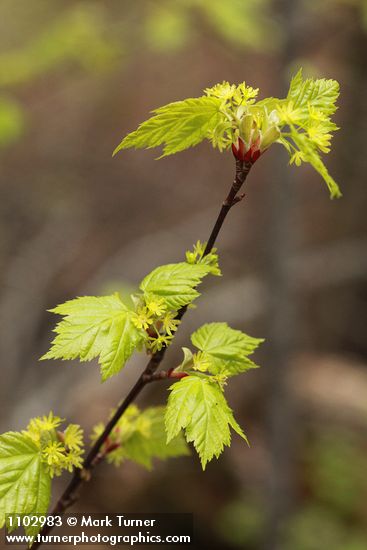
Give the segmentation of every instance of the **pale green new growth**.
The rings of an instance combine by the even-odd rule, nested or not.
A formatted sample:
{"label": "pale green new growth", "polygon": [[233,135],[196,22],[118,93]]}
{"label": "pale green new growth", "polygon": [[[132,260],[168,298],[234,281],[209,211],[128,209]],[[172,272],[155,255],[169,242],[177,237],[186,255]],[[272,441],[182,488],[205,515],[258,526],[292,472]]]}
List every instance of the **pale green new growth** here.
{"label": "pale green new growth", "polygon": [[[332,132],[339,128],[331,121],[331,116],[336,110],[336,101],[339,95],[339,84],[336,80],[316,79],[309,79],[303,80],[301,68],[291,82],[287,99],[276,109],[279,117],[279,127],[283,129],[280,140],[291,155],[291,162],[300,165],[302,161],[310,163],[313,167],[323,178],[327,184],[332,198],[342,196],[338,186],[330,175],[320,156],[319,151],[327,154],[330,150],[330,143],[332,136]],[[288,134],[284,129],[287,125],[289,129]]]}
{"label": "pale green new growth", "polygon": [[196,288],[203,278],[212,271],[211,266],[204,264],[189,264],[185,262],[170,264],[158,267],[143,279],[140,288],[145,294],[157,296],[163,299],[169,309],[176,310],[192,302],[200,295]]}
{"label": "pale green new growth", "polygon": [[[81,468],[83,463],[83,432],[79,425],[69,424],[64,431],[60,431],[60,426],[63,420],[50,412],[48,416],[32,418],[29,423],[26,430],[19,432],[9,432],[0,436],[0,529],[4,525],[7,515],[28,514],[47,514],[51,493],[51,480],[53,476],[60,475],[65,470],[71,472],[76,468]],[[33,536],[37,534],[40,529],[40,525],[25,526],[26,533]]]}
{"label": "pale green new growth", "polygon": [[218,259],[217,248],[212,248],[212,250],[204,256],[204,254],[206,247],[206,243],[198,240],[194,246],[193,251],[186,251],[186,259],[187,263],[192,264],[204,264],[210,267],[210,274],[217,276],[221,276],[221,271],[219,267]]}
{"label": "pale green new growth", "polygon": [[151,148],[163,145],[163,153],[162,157],[182,151],[203,141],[217,125],[220,119],[219,107],[221,103],[217,98],[203,97],[174,102],[154,110],[154,115],[148,120],[140,125],[137,130],[128,135],[124,139],[116,148],[114,154],[121,150],[132,147],[137,148]]}
{"label": "pale green new growth", "polygon": [[[52,312],[63,316],[62,320],[57,324],[54,330],[57,334],[50,349],[41,359],[58,359],[69,360],[78,358],[82,361],[89,361],[98,357],[101,368],[101,376],[103,381],[116,374],[121,370],[134,351],[145,345],[147,352],[155,352],[170,345],[179,324],[176,318],[177,312],[181,307],[188,305],[200,295],[196,288],[208,273],[219,275],[220,271],[218,265],[218,256],[213,252],[207,260],[199,258],[192,263],[184,262],[160,266],[147,275],[140,284],[141,294],[132,295],[132,309],[123,303],[118,293],[108,296],[98,297],[88,296],[69,301],[54,308]],[[195,258],[199,252],[195,249]]]}
{"label": "pale green new growth", "polygon": [[193,442],[194,446],[200,457],[203,470],[205,470],[206,464],[214,457],[218,458],[225,446],[229,446],[231,439],[230,427],[247,441],[246,436],[234,418],[232,411],[229,407],[219,385],[208,377],[197,375],[192,375],[184,378],[170,387],[170,395],[168,400],[165,418],[168,442],[178,435],[181,429],[184,429],[187,442]]}
{"label": "pale green new growth", "polygon": [[[0,436],[0,528],[4,526],[6,514],[43,514],[47,512],[50,499],[51,485],[51,478],[43,461],[41,449],[36,444],[28,435],[15,432],[9,432]],[[28,534],[34,535],[38,530],[30,527],[25,529]]]}
{"label": "pale green new growth", "polygon": [[[164,420],[165,407],[151,407],[141,412],[136,405],[130,405],[110,435],[108,445],[118,447],[106,454],[108,462],[112,463],[118,466],[125,460],[131,460],[150,470],[152,466],[153,459],[157,459],[164,460],[168,458],[189,455],[189,450],[181,433],[167,443]],[[104,424],[100,424],[94,428],[93,440],[103,432]]]}
{"label": "pale green new growth", "polygon": [[205,96],[171,103],[153,111],[154,115],[139,126],[137,130],[127,135],[113,153],[130,147],[147,148],[163,146],[163,156],[174,154],[197,144],[206,139],[221,151],[232,147],[237,158],[253,164],[273,143],[280,143],[285,146],[291,157],[290,162],[299,166],[302,161],[310,163],[313,167],[324,179],[328,186],[331,197],[341,197],[339,187],[330,175],[322,161],[319,152],[327,153],[330,149],[331,132],[337,130],[337,126],[329,119],[336,109],[336,103],[339,93],[339,85],[334,79],[303,79],[301,69],[292,79],[287,97],[283,99],[267,98],[256,102],[258,90],[246,85],[245,81],[236,86],[225,82],[204,90]]}
{"label": "pale green new growth", "polygon": [[44,355],[41,359],[57,359],[70,360],[78,357],[82,361],[89,361],[99,356],[102,380],[107,379],[120,371],[135,349],[141,345],[146,336],[145,332],[135,326],[133,322],[133,312],[126,307],[117,293],[110,296],[98,297],[82,297],[67,302],[56,307],[51,312],[64,316],[63,320],[59,322],[54,330],[57,334],[52,344],[50,351]]}
{"label": "pale green new growth", "polygon": [[246,437],[236,422],[223,394],[227,378],[258,366],[248,358],[264,340],[251,337],[238,330],[231,329],[226,323],[211,323],[204,325],[191,335],[191,341],[200,351],[194,354],[187,348],[183,348],[184,359],[174,372],[182,372],[187,375],[171,386],[165,419],[167,434],[167,441],[178,434],[180,430],[184,428],[187,441],[192,442],[199,455],[204,470],[207,462],[221,454],[225,445],[230,445],[230,426],[247,441]]}
{"label": "pale green new growth", "polygon": [[332,115],[336,110],[336,102],[339,96],[339,85],[337,81],[330,79],[316,79],[309,78],[303,81],[302,70],[301,68],[296,75],[292,78],[287,98],[288,100],[292,101],[295,109],[299,109],[302,117],[306,121],[309,117],[310,111],[310,107],[315,109],[327,116]]}
{"label": "pale green new growth", "polygon": [[212,323],[204,325],[191,335],[191,341],[202,353],[199,359],[199,363],[203,362],[206,368],[203,369],[214,375],[219,375],[232,376],[258,366],[248,358],[264,340],[254,338],[238,330],[231,329],[226,323]]}

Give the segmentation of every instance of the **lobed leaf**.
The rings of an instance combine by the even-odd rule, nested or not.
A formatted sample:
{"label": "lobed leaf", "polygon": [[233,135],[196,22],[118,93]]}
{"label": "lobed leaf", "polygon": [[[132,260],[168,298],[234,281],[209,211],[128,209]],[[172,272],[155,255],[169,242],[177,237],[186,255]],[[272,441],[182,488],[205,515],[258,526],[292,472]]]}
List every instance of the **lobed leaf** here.
{"label": "lobed leaf", "polygon": [[144,340],[146,336],[145,332],[137,328],[132,321],[133,312],[125,306],[117,293],[109,296],[97,297],[92,296],[76,298],[58,306],[51,311],[64,317],[56,326],[54,330],[57,334],[52,343],[51,349],[40,359],[55,359],[70,360],[78,357],[82,361],[89,361],[99,356],[99,362],[101,366],[101,375],[103,381],[118,373],[135,350]]}
{"label": "lobed leaf", "polygon": [[305,118],[309,116],[309,107],[311,106],[324,114],[329,116],[336,111],[336,101],[339,96],[339,84],[336,80],[330,79],[315,79],[309,78],[303,81],[302,71],[302,67],[292,79],[288,94],[287,99],[293,101],[294,108],[300,109]]}
{"label": "lobed leaf", "polygon": [[205,359],[210,361],[208,370],[212,375],[223,374],[227,376],[232,376],[252,368],[256,368],[258,366],[248,358],[264,340],[252,337],[238,330],[232,329],[225,323],[213,323],[205,324],[192,334],[191,340],[194,345],[205,354]]}
{"label": "lobed leaf", "polygon": [[122,450],[122,454],[125,458],[133,461],[150,470],[152,469],[152,460],[155,458],[162,460],[175,457],[184,456],[190,454],[188,447],[181,433],[167,443],[166,436],[164,419],[165,407],[151,407],[140,413],[140,421],[146,425],[144,430],[135,429],[127,440],[123,443]]}
{"label": "lobed leaf", "polygon": [[[207,139],[220,151],[233,149],[236,155],[248,159],[252,164],[275,142],[281,143],[291,155],[291,162],[299,166],[302,161],[309,162],[313,167],[325,180],[333,197],[341,196],[340,190],[322,162],[318,151],[325,153],[329,152],[332,132],[338,129],[329,117],[336,111],[336,101],[339,95],[339,83],[332,79],[303,79],[301,68],[292,79],[287,97],[282,99],[270,97],[256,102],[257,90],[243,82],[237,85],[225,81],[205,90],[204,96],[171,103],[155,110],[152,117],[140,125],[136,130],[125,137],[113,153],[130,147],[141,148],[163,146],[163,156],[179,152]],[[296,148],[292,141],[294,132],[306,136],[311,146],[307,153]],[[290,126],[294,126],[291,132],[286,129]]]}
{"label": "lobed leaf", "polygon": [[181,307],[187,305],[197,298],[200,294],[195,288],[207,274],[211,272],[212,268],[210,265],[202,264],[189,264],[185,262],[170,264],[158,267],[145,277],[141,283],[140,288],[146,295],[154,295],[163,298],[168,309],[177,310]]}
{"label": "lobed leaf", "polygon": [[199,455],[203,470],[205,470],[206,465],[214,456],[218,458],[226,445],[230,445],[231,438],[230,427],[236,431],[243,439],[248,440],[235,419],[218,384],[211,381],[209,377],[192,375],[184,378],[170,387],[170,394],[167,405],[165,420],[168,442],[178,435],[181,429],[184,429],[187,442],[193,442],[195,448]]}
{"label": "lobed leaf", "polygon": [[[338,185],[330,175],[320,156],[319,151],[326,153],[330,151],[330,143],[332,136],[332,132],[339,128],[331,121],[331,116],[336,110],[336,101],[339,95],[339,85],[337,81],[330,79],[308,79],[304,80],[301,68],[292,79],[286,103],[280,104],[277,110],[280,126],[289,125],[290,133],[283,134],[278,141],[286,147],[291,156],[291,161],[299,165],[302,161],[307,162],[322,176],[329,189],[331,198],[342,196]],[[296,147],[289,141],[292,140]]]}
{"label": "lobed leaf", "polygon": [[222,118],[220,111],[221,102],[218,98],[202,96],[198,98],[191,98],[171,103],[154,110],[151,118],[141,124],[138,129],[126,136],[113,152],[114,156],[119,150],[130,148],[151,148],[163,145],[163,153],[162,157],[182,151],[203,141],[216,126]]}
{"label": "lobed leaf", "polygon": [[303,155],[305,161],[309,162],[316,171],[322,176],[328,187],[331,198],[340,198],[342,194],[337,183],[329,173],[318,152],[304,133],[298,133],[294,131],[292,133],[292,138]]}
{"label": "lobed leaf", "polygon": [[[43,514],[47,512],[51,493],[51,479],[41,459],[41,451],[28,435],[15,432],[8,432],[0,436],[0,528],[5,525],[6,515],[17,514]],[[34,535],[38,531],[30,527],[26,533]]]}

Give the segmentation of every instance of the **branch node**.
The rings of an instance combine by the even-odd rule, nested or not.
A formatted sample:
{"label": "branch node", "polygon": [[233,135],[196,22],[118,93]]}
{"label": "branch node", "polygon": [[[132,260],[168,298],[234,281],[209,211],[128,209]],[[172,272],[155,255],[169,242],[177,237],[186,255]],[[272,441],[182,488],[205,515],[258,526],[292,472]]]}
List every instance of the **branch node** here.
{"label": "branch node", "polygon": [[241,202],[246,195],[247,194],[243,193],[239,195],[238,195],[234,198],[231,206],[233,206],[239,202]]}
{"label": "branch node", "polygon": [[[83,468],[80,472],[80,478],[84,481],[90,481],[91,477],[91,473],[89,469],[87,469]],[[71,499],[69,499],[69,502],[71,502]]]}

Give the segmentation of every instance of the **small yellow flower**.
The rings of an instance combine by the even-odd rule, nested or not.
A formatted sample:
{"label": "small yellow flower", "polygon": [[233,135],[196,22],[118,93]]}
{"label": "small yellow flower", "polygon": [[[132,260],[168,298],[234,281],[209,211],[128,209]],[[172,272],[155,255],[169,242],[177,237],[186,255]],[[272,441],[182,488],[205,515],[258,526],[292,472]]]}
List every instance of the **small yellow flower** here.
{"label": "small yellow flower", "polygon": [[51,411],[48,416],[38,417],[31,419],[27,427],[27,430],[30,437],[36,441],[40,441],[41,433],[44,431],[50,431],[54,430],[61,424],[62,420],[60,417],[54,416],[53,412]]}
{"label": "small yellow flower", "polygon": [[212,87],[204,90],[206,94],[210,97],[215,97],[221,99],[224,103],[228,101],[233,103],[237,105],[243,105],[247,103],[253,103],[254,99],[258,95],[258,90],[246,85],[245,81],[238,85],[230,84],[226,81],[223,82]]}
{"label": "small yellow flower", "polygon": [[220,98],[218,99],[228,100],[232,98],[236,90],[236,86],[234,84],[232,85],[228,83],[230,82],[224,81],[220,84],[217,84],[211,88],[208,88],[203,91],[209,96],[214,97]]}
{"label": "small yellow flower", "polygon": [[172,337],[172,333],[176,331],[178,326],[181,322],[179,320],[175,319],[175,313],[173,312],[167,312],[163,318],[162,321],[162,327],[164,331],[165,332]]}
{"label": "small yellow flower", "polygon": [[61,423],[63,421],[60,417],[54,416],[53,412],[51,411],[48,416],[36,417],[30,420],[30,421],[25,432],[35,443],[41,446],[45,439],[48,440],[54,435],[56,429]]}
{"label": "small yellow flower", "polygon": [[228,377],[224,374],[218,374],[212,377],[213,382],[214,380],[218,383],[222,390],[224,390],[223,389],[227,383],[227,381]]}
{"label": "small yellow flower", "polygon": [[64,433],[64,442],[67,447],[71,450],[80,450],[83,446],[83,431],[79,425],[69,424]]}
{"label": "small yellow flower", "polygon": [[148,297],[146,300],[146,305],[149,312],[153,315],[159,317],[166,311],[166,306],[163,299],[155,297]]}
{"label": "small yellow flower", "polygon": [[153,322],[152,315],[154,314],[150,311],[149,311],[147,307],[140,307],[142,308],[138,308],[137,312],[133,315],[132,320],[134,324],[137,328],[145,330],[149,328],[149,327]]}
{"label": "small yellow flower", "polygon": [[82,452],[75,452],[73,451],[69,453],[64,457],[63,468],[71,472],[73,471],[73,468],[82,468],[83,465]]}
{"label": "small yellow flower", "polygon": [[312,142],[322,151],[326,153],[330,151],[330,143],[332,136],[331,134],[326,132],[323,128],[316,124],[310,126],[307,130],[308,135]]}
{"label": "small yellow flower", "polygon": [[61,467],[65,457],[65,447],[61,443],[54,441],[49,442],[42,452],[43,457],[47,463],[51,467],[57,467],[55,468]]}
{"label": "small yellow flower", "polygon": [[150,348],[153,353],[160,351],[163,347],[167,347],[169,344],[172,337],[167,335],[166,336],[162,335],[161,335],[156,338],[151,338],[150,341]]}

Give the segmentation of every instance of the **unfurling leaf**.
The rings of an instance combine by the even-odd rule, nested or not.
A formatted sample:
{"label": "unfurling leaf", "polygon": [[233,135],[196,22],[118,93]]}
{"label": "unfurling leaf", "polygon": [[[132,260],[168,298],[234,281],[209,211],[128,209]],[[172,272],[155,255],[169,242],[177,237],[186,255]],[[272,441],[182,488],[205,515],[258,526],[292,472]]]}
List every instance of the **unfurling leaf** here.
{"label": "unfurling leaf", "polygon": [[326,153],[330,152],[330,144],[333,132],[339,128],[331,121],[331,116],[337,109],[336,104],[339,94],[339,85],[337,81],[329,79],[308,79],[304,80],[301,68],[291,81],[287,99],[281,103],[277,109],[280,129],[289,126],[289,133],[283,130],[279,142],[283,144],[291,155],[291,162],[298,166],[303,162],[308,162],[323,178],[329,189],[331,198],[337,198],[342,195],[338,185],[330,175],[320,156],[320,152]]}
{"label": "unfurling leaf", "polygon": [[230,427],[246,441],[246,436],[234,418],[232,411],[228,405],[219,385],[208,377],[191,375],[181,379],[170,387],[170,394],[167,405],[165,420],[168,442],[179,434],[180,430],[184,429],[187,442],[193,442],[194,446],[200,457],[203,470],[214,455],[217,459],[222,452],[225,445],[229,446],[231,439]]}
{"label": "unfurling leaf", "polygon": [[207,371],[214,375],[223,374],[221,375],[232,376],[253,368],[258,366],[248,358],[263,341],[263,339],[254,338],[238,330],[232,329],[225,323],[210,323],[204,325],[191,335],[191,342],[200,350],[207,363]]}
{"label": "unfurling leaf", "polygon": [[308,119],[310,114],[310,107],[318,111],[328,117],[336,111],[336,102],[339,96],[339,83],[331,79],[314,79],[310,78],[303,80],[302,69],[300,69],[291,81],[287,99],[292,101],[295,109],[299,109],[302,117]]}
{"label": "unfurling leaf", "polygon": [[293,132],[292,139],[297,146],[302,156],[302,160],[310,163],[313,168],[322,176],[329,189],[331,198],[338,198],[342,196],[339,186],[329,173],[319,154],[316,149],[304,133]]}
{"label": "unfurling leaf", "polygon": [[292,79],[287,97],[282,99],[271,97],[256,101],[258,91],[244,82],[236,85],[225,82],[204,90],[205,96],[171,103],[153,111],[153,116],[141,124],[138,129],[126,136],[113,153],[129,147],[142,148],[149,148],[163,145],[164,156],[182,151],[207,139],[220,151],[231,150],[237,159],[249,165],[254,164],[269,147],[276,143],[282,144],[290,154],[290,162],[298,166],[303,162],[308,162],[324,179],[328,186],[332,198],[342,196],[339,187],[329,174],[320,157],[319,152],[329,153],[332,132],[338,129],[330,118],[336,109],[336,101],[339,95],[339,83],[331,79],[303,79],[301,68]]}

